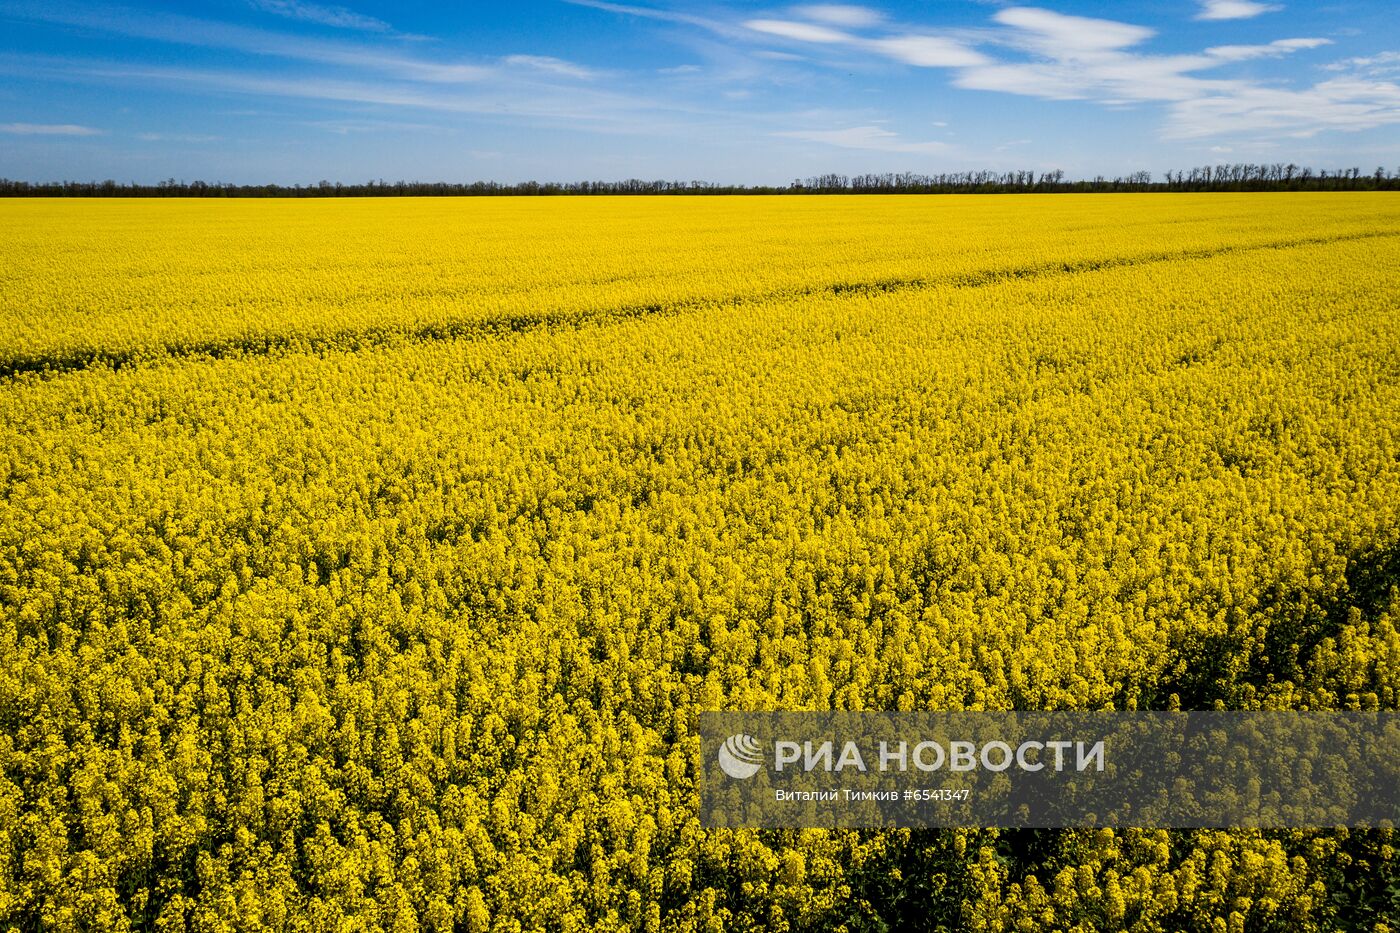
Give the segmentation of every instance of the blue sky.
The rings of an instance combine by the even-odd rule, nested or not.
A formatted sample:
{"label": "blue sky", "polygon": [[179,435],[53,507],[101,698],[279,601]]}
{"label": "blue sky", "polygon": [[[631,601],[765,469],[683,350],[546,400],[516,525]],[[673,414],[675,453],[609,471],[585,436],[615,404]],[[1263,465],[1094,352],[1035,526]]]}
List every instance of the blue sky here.
{"label": "blue sky", "polygon": [[1400,30],[1392,0],[1351,0],[1311,5],[1261,0],[1148,0],[1120,3],[1051,2],[1029,5],[974,0],[860,5],[723,3],[704,0],[541,0],[467,4],[226,0],[204,3],[0,1],[0,176],[32,180],[65,179],[273,181],[612,179],[631,177],[771,183],[823,172],[1062,169],[1075,178],[1238,161],[1294,161],[1324,168],[1400,169]]}

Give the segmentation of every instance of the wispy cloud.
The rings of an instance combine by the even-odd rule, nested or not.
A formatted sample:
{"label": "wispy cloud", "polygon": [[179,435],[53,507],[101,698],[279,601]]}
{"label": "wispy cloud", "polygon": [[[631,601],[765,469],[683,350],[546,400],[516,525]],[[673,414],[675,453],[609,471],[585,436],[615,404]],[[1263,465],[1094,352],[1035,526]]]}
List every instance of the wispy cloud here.
{"label": "wispy cloud", "polygon": [[505,64],[569,78],[588,80],[597,77],[597,72],[583,66],[551,56],[527,55],[518,54],[507,56],[502,60]]}
{"label": "wispy cloud", "polygon": [[353,11],[344,7],[302,2],[298,0],[250,0],[250,5],[255,9],[293,20],[346,29],[377,33],[388,33],[393,31],[392,26],[385,21]]}
{"label": "wispy cloud", "polygon": [[813,4],[794,7],[792,12],[801,18],[843,27],[852,28],[871,27],[879,24],[885,20],[884,14],[877,10],[864,6],[843,4]]}
{"label": "wispy cloud", "polygon": [[1332,40],[1323,38],[1298,38],[1277,40],[1264,45],[1233,45],[1208,48],[1204,54],[1225,62],[1243,61],[1261,58],[1279,57],[1296,51],[1312,49],[1332,44]]}
{"label": "wispy cloud", "polygon": [[881,152],[927,154],[943,154],[949,152],[949,144],[935,141],[919,142],[906,141],[897,133],[875,125],[867,125],[835,130],[812,130],[779,132],[776,136],[820,143],[841,148]]}
{"label": "wispy cloud", "polygon": [[[101,61],[78,51],[63,57],[0,52],[0,71],[51,82],[114,88],[154,88],[258,104],[282,98],[280,124],[349,134],[436,127],[446,134],[502,118],[549,127],[648,136],[685,154],[715,151],[737,140],[753,152],[780,139],[857,152],[976,159],[1017,144],[1003,140],[1026,130],[997,131],[982,143],[982,156],[924,136],[955,139],[944,123],[928,123],[949,95],[994,105],[1000,94],[1044,100],[1072,100],[1107,109],[1135,108],[1158,115],[1163,139],[1209,139],[1246,151],[1269,140],[1400,124],[1400,53],[1350,49],[1368,54],[1326,64],[1317,51],[1347,41],[1338,35],[1254,39],[1267,20],[1249,26],[1251,44],[1233,44],[1243,29],[1189,27],[1220,44],[1164,48],[1173,21],[1128,22],[1029,6],[987,4],[979,24],[949,27],[918,18],[915,6],[898,15],[860,4],[780,2],[749,5],[693,0],[563,0],[577,7],[637,20],[619,24],[680,46],[685,55],[592,67],[572,60],[567,44],[544,49],[569,58],[480,42],[407,43],[389,23],[344,6],[295,0],[238,0],[269,14],[259,26],[95,4],[93,0],[51,5],[40,0],[0,0],[0,16],[68,27],[53,34],[80,32],[142,40]],[[1176,28],[1197,11],[1205,18],[1255,16],[1273,7],[1250,0],[1179,3]],[[883,120],[918,74],[929,84],[922,109],[903,124]],[[89,126],[0,123],[0,134],[79,137],[102,134]],[[149,144],[213,141],[174,131],[133,134]],[[887,98],[868,94],[892,71],[901,83]],[[198,50],[145,56],[145,41]],[[958,120],[958,138],[974,139],[979,122]],[[1297,66],[1290,79],[1280,61],[1291,57]],[[820,97],[821,109],[801,110]],[[857,158],[827,151],[823,158]]]}
{"label": "wispy cloud", "polygon": [[266,75],[227,69],[171,66],[0,53],[0,73],[21,73],[30,77],[71,82],[122,83],[173,88],[201,93],[218,92],[257,97],[311,100],[455,114],[535,119],[610,132],[647,132],[656,126],[657,104],[649,99],[574,83],[557,86],[537,81],[519,82],[496,80],[467,88],[430,83],[412,84],[355,78]]}
{"label": "wispy cloud", "polygon": [[1327,46],[1331,40],[1314,37],[1280,39],[1266,44],[1217,46],[1198,54],[1162,55],[1136,51],[1154,33],[1141,27],[1100,20],[1082,30],[1066,28],[1065,17],[1043,11],[1003,10],[993,18],[1015,30],[1008,43],[1036,53],[1036,60],[962,69],[954,80],[960,86],[1036,97],[1095,100],[1112,107],[1138,102],[1164,102],[1169,106],[1163,134],[1171,139],[1242,133],[1310,135],[1325,129],[1357,130],[1400,121],[1395,85],[1338,80],[1299,90],[1245,80],[1199,75],[1237,62],[1290,55]]}
{"label": "wispy cloud", "polygon": [[446,83],[473,82],[489,76],[493,69],[477,63],[442,61],[404,53],[380,40],[379,44],[311,38],[174,14],[155,15],[121,8],[96,9],[79,6],[2,6],[6,13],[32,20],[84,28],[115,35],[181,45],[229,50],[253,55],[380,72],[405,80]]}
{"label": "wispy cloud", "polygon": [[855,41],[853,36],[827,26],[796,21],[769,19],[752,19],[744,22],[745,27],[756,32],[801,42],[831,44],[848,43]]}
{"label": "wispy cloud", "polygon": [[[742,24],[753,32],[799,43],[839,46],[870,52],[901,63],[924,67],[959,67],[985,63],[986,58],[960,41],[949,36],[924,33],[900,33],[875,36],[862,36],[821,23],[781,19],[749,19]],[[851,13],[845,16],[841,26],[879,25],[883,19],[875,16],[861,17]],[[865,10],[859,7],[821,7],[796,7],[792,12],[810,16],[813,10],[822,11],[839,10],[846,11]],[[825,22],[834,22],[843,17],[826,15]]]}
{"label": "wispy cloud", "polygon": [[996,22],[1017,30],[1009,37],[1022,48],[1056,59],[1070,58],[1088,54],[1103,53],[1135,46],[1153,37],[1156,33],[1150,28],[1108,20],[1068,15],[1049,10],[1024,7],[1013,7],[998,11],[993,18]]}
{"label": "wispy cloud", "polygon": [[[1333,40],[1317,37],[1291,37],[1258,44],[1221,45],[1186,54],[1159,54],[1144,50],[1157,34],[1151,27],[1113,20],[1070,15],[1035,7],[1006,7],[993,13],[991,30],[939,33],[851,16],[848,29],[802,20],[751,19],[742,23],[749,31],[809,48],[820,61],[823,50],[838,48],[844,55],[859,51],[912,66],[950,69],[955,87],[1047,99],[1093,101],[1115,110],[1149,102],[1167,105],[1164,137],[1194,137],[1229,133],[1304,135],[1326,130],[1356,130],[1400,122],[1399,86],[1380,78],[1399,64],[1386,53],[1354,61],[1343,76],[1302,89],[1213,74],[1241,62],[1289,56],[1329,46]],[[876,127],[858,127],[800,137],[836,145],[901,146]],[[1255,15],[1269,9],[1262,4],[1233,1],[1206,4],[1213,17]],[[846,59],[837,56],[830,64],[847,67]]]}
{"label": "wispy cloud", "polygon": [[1347,58],[1324,66],[1327,71],[1347,72],[1374,77],[1400,75],[1400,51],[1389,51],[1367,56]]}
{"label": "wispy cloud", "polygon": [[220,141],[223,137],[215,135],[192,134],[153,132],[143,132],[135,135],[137,139],[147,142],[162,142],[192,144],[199,144]]}
{"label": "wispy cloud", "polygon": [[1273,4],[1261,3],[1254,0],[1201,0],[1200,9],[1195,18],[1199,20],[1235,20],[1252,18],[1270,12],[1281,10],[1282,6]]}
{"label": "wispy cloud", "polygon": [[929,35],[911,34],[874,39],[863,42],[862,46],[883,56],[907,64],[922,67],[956,68],[986,64],[989,60],[983,55],[962,43],[945,37]]}
{"label": "wispy cloud", "polygon": [[90,127],[72,124],[39,124],[21,123],[0,124],[0,133],[27,136],[49,136],[84,137],[102,135],[104,131]]}
{"label": "wispy cloud", "polygon": [[411,131],[418,132],[439,132],[443,129],[435,124],[430,123],[389,120],[347,119],[349,120],[328,120],[312,121],[306,125],[339,135],[347,135],[363,133],[374,133]]}
{"label": "wispy cloud", "polygon": [[1306,90],[1290,90],[1253,86],[1232,88],[1230,92],[1178,102],[1170,111],[1166,134],[1169,138],[1193,138],[1247,133],[1307,138],[1325,130],[1353,131],[1400,123],[1400,86],[1348,79],[1337,79],[1320,83]]}
{"label": "wispy cloud", "polygon": [[563,0],[572,5],[652,20],[695,26],[723,35],[733,35],[742,31],[724,20],[681,12],[634,5],[609,2],[605,0]]}

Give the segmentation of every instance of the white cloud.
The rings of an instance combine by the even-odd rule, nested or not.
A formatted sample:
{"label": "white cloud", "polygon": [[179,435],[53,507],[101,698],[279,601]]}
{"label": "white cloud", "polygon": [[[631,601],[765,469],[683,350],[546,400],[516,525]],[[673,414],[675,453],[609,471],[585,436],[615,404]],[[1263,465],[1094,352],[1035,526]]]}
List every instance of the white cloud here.
{"label": "white cloud", "polygon": [[960,87],[1052,99],[1085,99],[1116,108],[1144,102],[1163,102],[1168,108],[1164,135],[1177,138],[1248,134],[1311,134],[1324,130],[1356,130],[1400,122],[1399,89],[1393,84],[1357,74],[1354,80],[1335,80],[1304,89],[1262,85],[1256,81],[1200,75],[1242,61],[1285,56],[1330,45],[1330,40],[1312,37],[1280,39],[1266,44],[1217,46],[1196,54],[1159,55],[1136,51],[1134,47],[1152,36],[1151,30],[1127,24],[1062,16],[1048,11],[1015,8],[999,12],[993,18],[1013,30],[1001,42],[1031,52],[1036,60],[998,62],[958,69],[953,82]]}
{"label": "white cloud", "polygon": [[895,60],[908,64],[923,67],[964,67],[984,64],[989,61],[985,56],[957,41],[943,37],[923,35],[903,35],[865,41],[863,46]]}
{"label": "white cloud", "polygon": [[403,53],[395,48],[355,41],[328,40],[304,37],[172,14],[152,15],[135,10],[95,11],[58,5],[35,8],[25,17],[45,22],[96,30],[110,34],[188,46],[226,49],[255,55],[377,71],[407,80],[440,83],[454,83],[478,81],[490,76],[492,69],[472,64],[438,61]]}
{"label": "white cloud", "polygon": [[555,57],[531,55],[509,55],[502,60],[508,65],[526,68],[566,77],[588,80],[597,76],[595,72],[585,67]]}
{"label": "white cloud", "polygon": [[1326,70],[1338,72],[1350,72],[1376,77],[1400,74],[1400,52],[1388,51],[1369,56],[1348,58],[1325,66]]}
{"label": "white cloud", "polygon": [[823,26],[794,21],[765,19],[752,19],[743,23],[749,30],[802,42],[826,44],[847,43],[853,41],[854,37],[846,33]]}
{"label": "white cloud", "polygon": [[384,21],[338,6],[329,6],[295,0],[250,0],[251,6],[261,11],[295,20],[340,28],[379,33],[393,32],[392,27]]}
{"label": "white cloud", "polygon": [[610,2],[606,0],[563,0],[573,5],[647,19],[696,26],[724,36],[737,36],[743,34],[741,30],[724,21],[684,13]]}
{"label": "white cloud", "polygon": [[[986,63],[987,59],[975,50],[956,40],[941,36],[922,34],[887,35],[883,37],[866,39],[824,26],[785,20],[756,19],[747,21],[744,25],[751,30],[792,40],[820,45],[844,45],[869,51],[902,63],[922,67],[962,67]],[[772,57],[777,53],[767,53]]]}
{"label": "white cloud", "polygon": [[45,124],[23,123],[0,124],[0,132],[15,135],[36,135],[78,137],[102,135],[104,131],[94,128],[72,124]]}
{"label": "white cloud", "polygon": [[1195,18],[1199,20],[1231,20],[1252,18],[1270,12],[1281,10],[1283,6],[1256,2],[1252,0],[1201,0],[1201,9]]}
{"label": "white cloud", "polygon": [[870,151],[923,154],[942,154],[949,150],[948,144],[934,141],[926,142],[907,142],[896,133],[878,126],[868,125],[838,130],[806,131],[791,131],[774,134],[783,137],[821,143],[842,148]]}
{"label": "white cloud", "polygon": [[885,17],[880,11],[864,6],[840,4],[814,4],[794,7],[793,13],[806,19],[848,28],[859,28],[875,26],[884,21]]}
{"label": "white cloud", "polygon": [[1070,57],[1074,55],[1099,53],[1126,48],[1144,42],[1155,34],[1152,29],[1114,21],[1066,15],[1038,8],[1014,7],[999,11],[993,17],[998,23],[1016,28],[1020,46],[1056,58]]}
{"label": "white cloud", "polygon": [[[1400,122],[1400,88],[1380,78],[1400,68],[1400,54],[1383,53],[1330,66],[1349,75],[1305,89],[1290,89],[1253,80],[1208,75],[1236,63],[1290,55],[1327,46],[1332,40],[1314,37],[1285,38],[1262,44],[1217,46],[1192,54],[1156,54],[1138,49],[1155,36],[1153,29],[1131,23],[1069,15],[1033,7],[1008,7],[991,16],[999,29],[945,36],[908,32],[866,38],[818,25],[780,20],[752,20],[744,25],[751,29],[820,47],[838,45],[910,65],[952,69],[957,87],[1049,99],[1088,100],[1116,110],[1154,101],[1168,106],[1165,134],[1176,138],[1234,133],[1307,135],[1324,129],[1353,130]],[[891,151],[915,151],[895,147],[938,145],[905,142],[876,126],[804,133],[796,137],[854,148],[881,148]],[[1261,5],[1232,2],[1210,4],[1213,15],[1239,15]],[[997,46],[1020,52],[1022,56],[993,59],[983,50]]]}
{"label": "white cloud", "polygon": [[214,135],[182,134],[176,134],[156,132],[145,132],[137,134],[136,138],[142,141],[151,142],[166,142],[195,144],[219,141],[222,137]]}
{"label": "white cloud", "polygon": [[[1328,64],[1330,80],[1311,86],[1237,76],[1230,69],[1238,63],[1306,53],[1329,44],[1324,38],[1287,38],[1254,45],[1220,45],[1187,54],[1157,54],[1148,43],[1155,31],[1138,25],[1021,6],[998,10],[984,29],[935,32],[851,13],[869,8],[834,4],[791,7],[793,19],[713,20],[599,0],[569,0],[579,5],[687,25],[747,41],[724,44],[761,76],[791,80],[793,68],[765,66],[756,59],[802,60],[793,51],[847,70],[853,58],[952,71],[951,83],[958,87],[1041,98],[1086,100],[1105,107],[1136,107],[1156,102],[1165,118],[1163,133],[1170,138],[1289,136],[1400,124],[1400,52],[1383,52]],[[308,37],[173,15],[158,17],[128,9],[91,10],[60,5],[37,7],[22,16],[134,37],[307,62],[300,75],[276,75],[277,69],[185,69],[117,62],[66,61],[50,69],[55,80],[136,82],[207,91],[313,99],[456,113],[544,118],[656,134],[659,110],[683,113],[684,126],[722,114],[728,120],[723,99],[739,97],[753,82],[717,84],[703,102],[648,99],[608,80],[617,76],[545,55],[518,54],[474,64],[416,54],[386,36],[333,39]],[[909,140],[852,111],[787,117],[787,126],[846,127],[795,131],[778,135],[841,148],[897,153],[947,153],[946,143]],[[84,126],[17,124],[0,125],[7,134],[84,136],[102,132]],[[664,81],[654,70],[650,74],[657,88],[692,87],[697,81]],[[765,36],[787,40],[781,52],[763,49]],[[696,74],[698,66],[680,65],[661,74]],[[706,59],[705,81],[721,71]]]}
{"label": "white cloud", "polygon": [[120,83],[175,88],[184,93],[219,93],[361,104],[397,110],[412,108],[426,112],[551,120],[596,132],[656,133],[660,104],[646,98],[575,83],[558,85],[512,80],[509,73],[501,73],[478,85],[460,86],[426,83],[416,85],[398,81],[380,81],[364,77],[346,78],[248,73],[244,71],[0,53],[0,74],[19,73],[28,77],[70,82]]}
{"label": "white cloud", "polygon": [[[1168,107],[1164,136],[1193,137],[1230,134],[1305,135],[1325,130],[1355,130],[1400,123],[1400,86],[1387,79],[1400,71],[1400,53],[1386,52],[1329,65],[1340,77],[1308,88],[1290,88],[1251,79],[1209,74],[1241,62],[1286,56],[1328,46],[1332,40],[1314,37],[1285,38],[1261,44],[1219,45],[1193,54],[1156,54],[1139,49],[1156,35],[1151,28],[1113,20],[1066,15],[1050,10],[1022,6],[1000,9],[991,16],[998,29],[942,35],[905,32],[865,38],[818,25],[777,20],[750,20],[748,28],[820,47],[838,45],[914,66],[951,68],[956,87],[1049,99],[1088,100],[1116,110],[1154,101]],[[907,145],[875,127],[807,133],[801,137],[836,145],[886,148]],[[1212,0],[1201,15],[1218,18],[1258,15],[1273,7],[1242,0]],[[992,58],[986,50],[998,46],[1023,53]]]}
{"label": "white cloud", "polygon": [[1214,58],[1230,62],[1281,56],[1296,51],[1312,49],[1331,44],[1331,40],[1323,38],[1297,38],[1279,40],[1263,45],[1233,45],[1208,48],[1204,53]]}
{"label": "white cloud", "polygon": [[418,123],[395,120],[357,119],[326,120],[310,121],[306,125],[342,136],[364,133],[378,133],[391,132],[398,133],[405,131],[430,132],[439,130],[441,128],[429,123]]}
{"label": "white cloud", "polygon": [[1027,63],[989,64],[959,72],[954,81],[955,86],[967,89],[998,92],[1049,99],[1072,100],[1088,97],[1083,81],[1073,75],[1067,74],[1053,65]]}
{"label": "white cloud", "polygon": [[1251,86],[1233,86],[1227,92],[1178,102],[1170,110],[1165,134],[1170,138],[1195,138],[1242,133],[1307,137],[1325,130],[1355,131],[1400,123],[1400,84],[1342,78],[1323,82],[1305,90],[1296,90]]}

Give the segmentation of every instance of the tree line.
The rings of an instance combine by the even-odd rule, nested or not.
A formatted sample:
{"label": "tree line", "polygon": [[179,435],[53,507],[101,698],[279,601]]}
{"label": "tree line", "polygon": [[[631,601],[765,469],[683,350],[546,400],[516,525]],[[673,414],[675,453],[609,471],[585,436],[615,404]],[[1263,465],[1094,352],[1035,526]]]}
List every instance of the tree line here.
{"label": "tree line", "polygon": [[1062,171],[967,171],[930,175],[915,173],[826,174],[796,179],[786,185],[721,184],[697,180],[645,180],[502,183],[488,180],[468,183],[372,180],[358,185],[324,180],[312,185],[240,184],[169,179],[154,184],[120,183],[113,180],[38,183],[0,178],[0,197],[305,197],[643,195],[832,194],[974,194],[1200,191],[1299,191],[1400,190],[1400,167],[1392,172],[1380,166],[1367,173],[1358,167],[1321,171],[1293,163],[1229,163],[1166,171],[1159,179],[1146,170],[1120,176],[1071,179]]}

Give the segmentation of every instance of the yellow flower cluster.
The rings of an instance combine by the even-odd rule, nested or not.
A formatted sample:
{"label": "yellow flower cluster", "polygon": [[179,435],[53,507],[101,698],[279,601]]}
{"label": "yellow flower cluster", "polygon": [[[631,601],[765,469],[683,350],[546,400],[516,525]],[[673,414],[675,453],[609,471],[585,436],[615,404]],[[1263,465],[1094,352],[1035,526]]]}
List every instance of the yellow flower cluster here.
{"label": "yellow flower cluster", "polygon": [[283,348],[353,348],[402,339],[480,335],[551,323],[596,321],[715,303],[750,304],[840,291],[851,286],[973,284],[997,277],[1085,269],[1171,256],[1199,256],[1246,247],[1400,233],[1400,216],[1387,194],[1190,195],[1167,202],[1142,195],[1108,200],[1094,195],[924,198],[690,197],[279,200],[11,200],[0,213],[0,373],[146,360],[169,353],[225,356]]}
{"label": "yellow flower cluster", "polygon": [[26,930],[1141,930],[1390,930],[1400,926],[1400,864],[1390,832],[719,832],[696,822],[697,711],[715,709],[1398,708],[1400,683],[1400,201],[1381,195],[224,202],[6,202],[0,217],[0,926]]}

